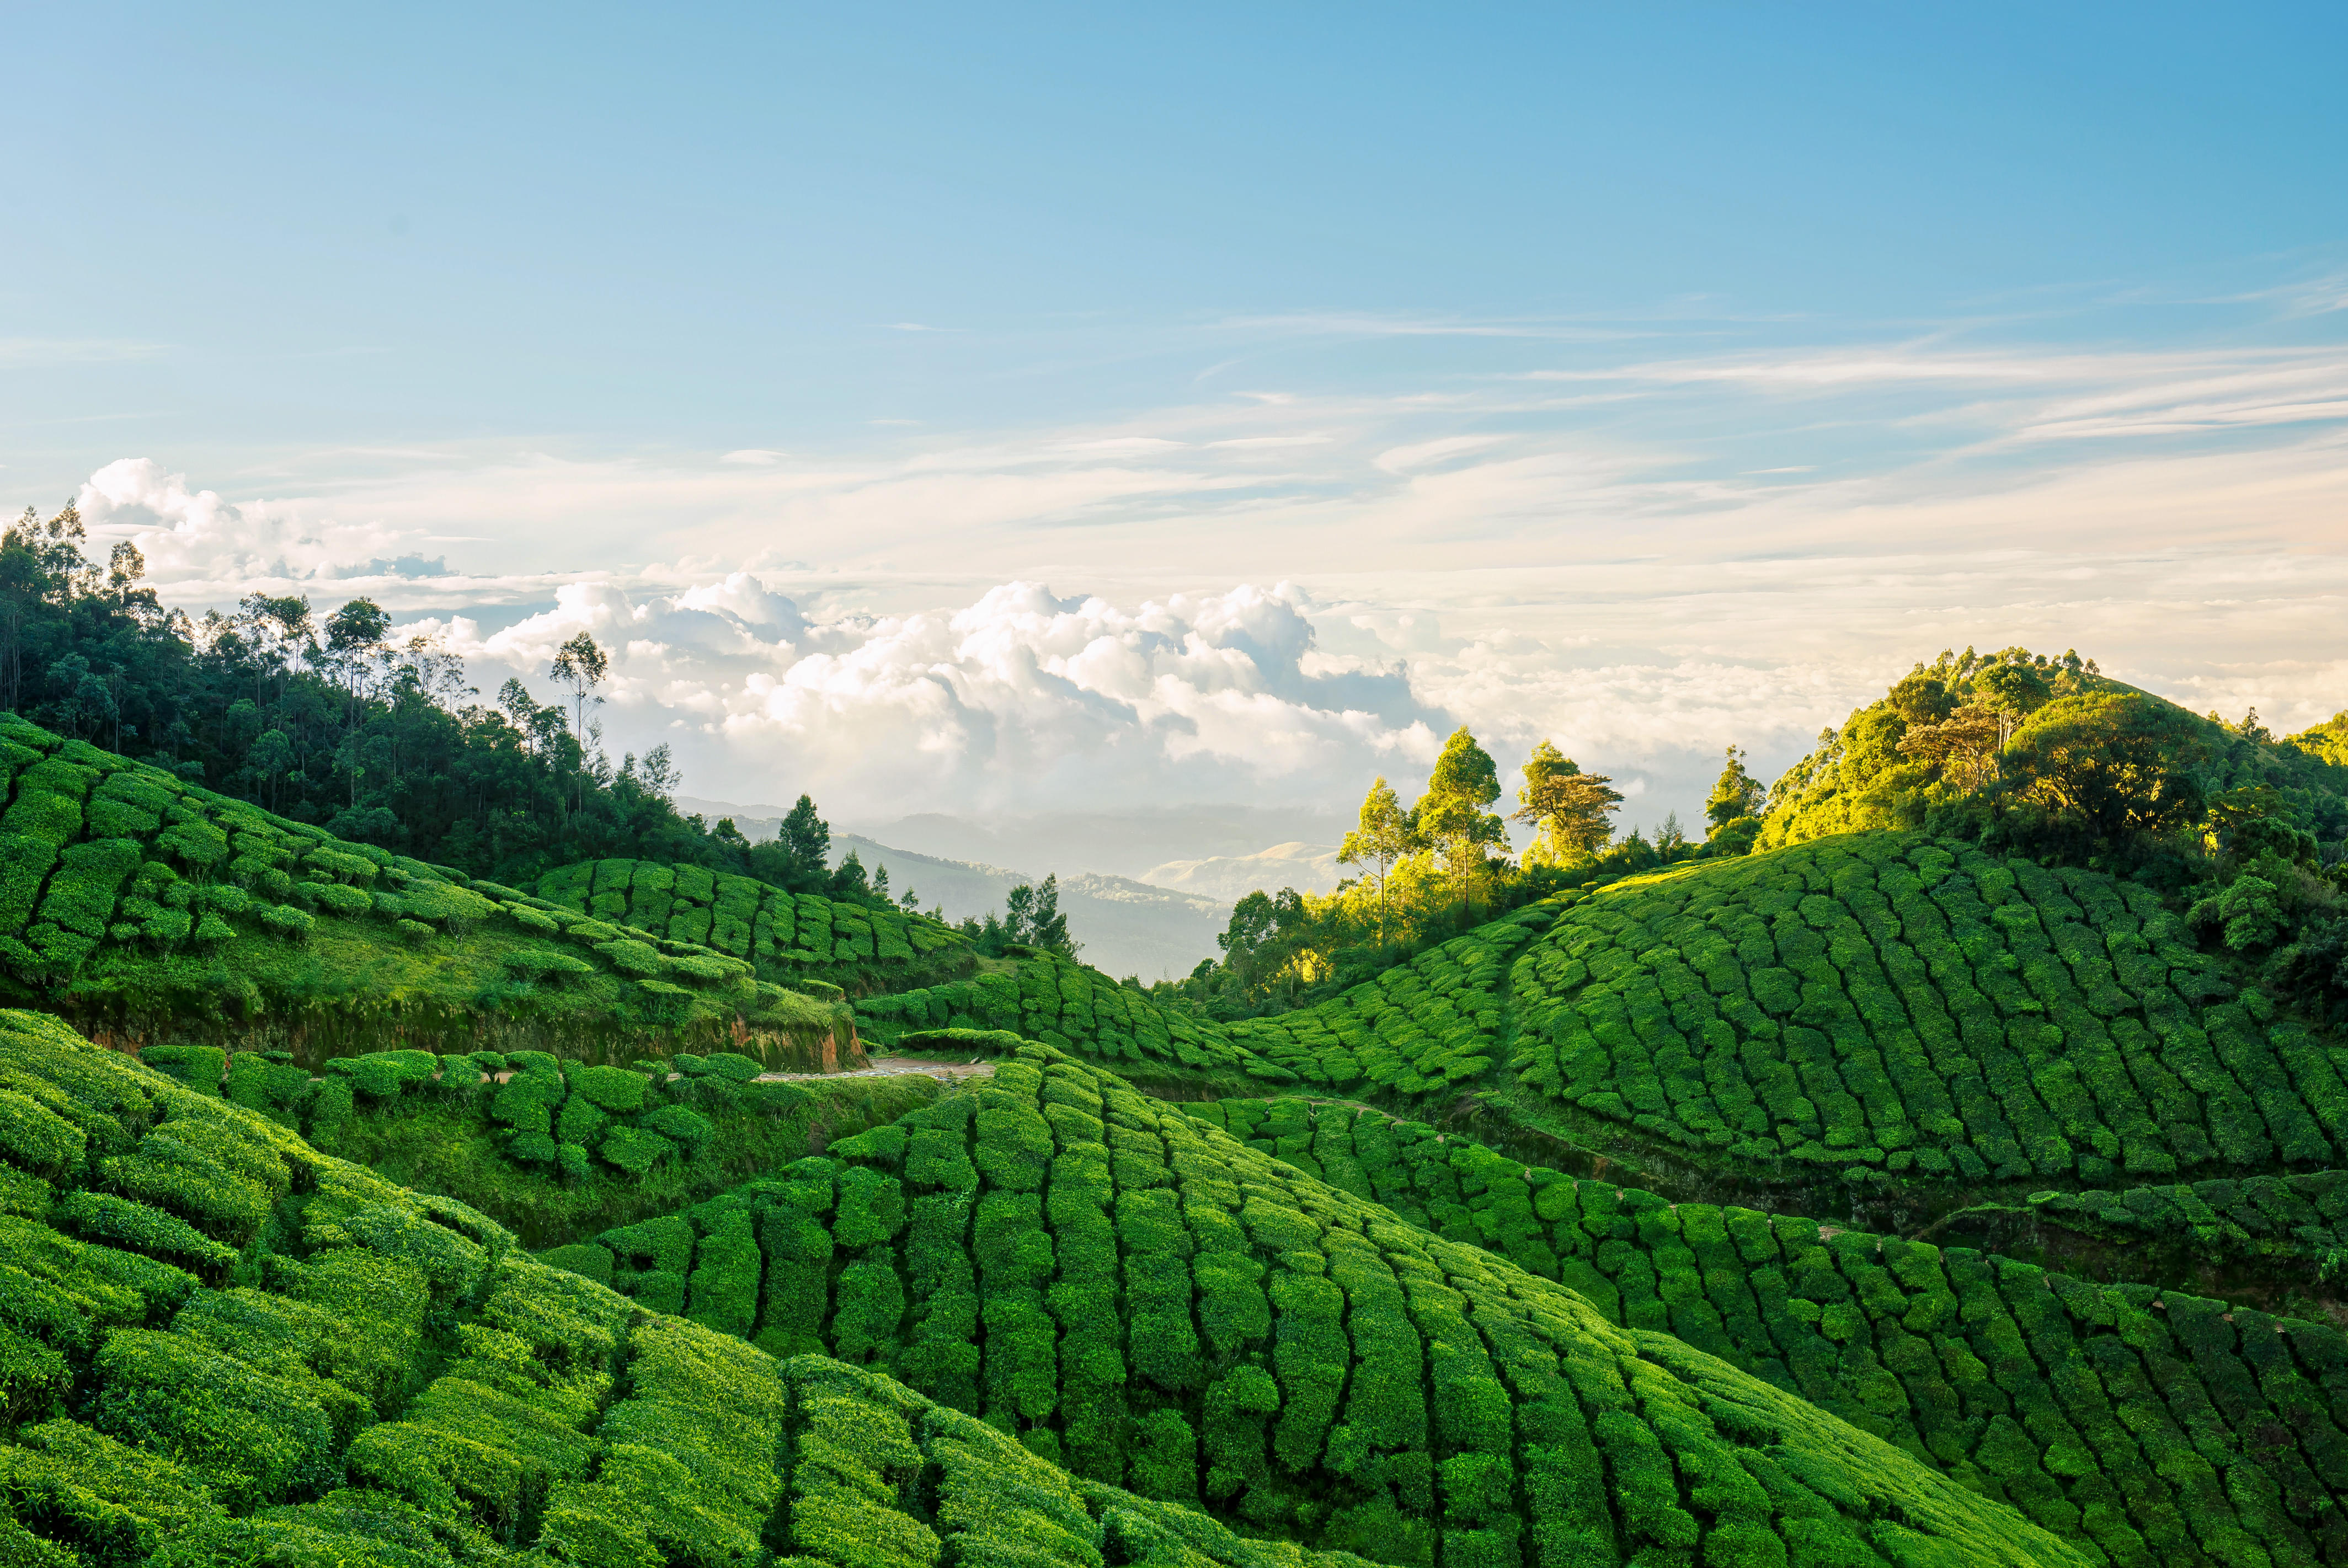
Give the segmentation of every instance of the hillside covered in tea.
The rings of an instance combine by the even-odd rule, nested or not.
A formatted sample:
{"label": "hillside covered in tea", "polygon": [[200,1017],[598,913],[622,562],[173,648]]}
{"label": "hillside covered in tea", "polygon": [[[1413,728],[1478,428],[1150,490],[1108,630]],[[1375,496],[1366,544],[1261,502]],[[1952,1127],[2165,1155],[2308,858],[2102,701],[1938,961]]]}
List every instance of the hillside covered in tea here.
{"label": "hillside covered in tea", "polygon": [[[5,805],[0,807],[0,989],[104,1031],[135,1040],[290,1049],[307,1061],[388,1043],[560,1049],[564,1054],[623,1058],[657,1040],[666,1049],[747,1043],[812,1063],[853,1049],[843,985],[870,986],[874,950],[844,938],[807,972],[756,963],[748,956],[600,918],[564,905],[333,835],[191,784],[160,770],[0,715]],[[910,918],[893,924],[891,947],[903,947],[908,927],[931,953],[952,955],[962,942],[936,923]],[[808,895],[806,919],[829,926],[829,901]]]}
{"label": "hillside covered in tea", "polygon": [[2348,1243],[2343,764],[2324,745],[2186,715],[2073,662],[2007,654],[1919,670],[1770,792],[1729,760],[1705,840],[1607,841],[1607,782],[1537,748],[1523,794],[1540,835],[1520,864],[1488,856],[1492,762],[1462,730],[1416,805],[1373,789],[1352,862],[1380,832],[1395,920],[1369,926],[1364,887],[1241,901],[1219,966],[1148,987],[1078,962],[1076,933],[961,927],[802,873],[822,823],[764,860],[599,855],[501,885],[323,829],[12,717],[0,720],[0,987],[110,1046],[26,1012],[0,1031],[0,1204],[19,1226],[0,1301],[11,1553],[41,1563],[544,1561],[647,1568],[1006,1561],[1570,1568],[1600,1563],[2348,1563]]}
{"label": "hillside covered in tea", "polygon": [[[0,1224],[8,1295],[5,1549],[17,1563],[481,1562],[524,1551],[582,1563],[1160,1562],[1306,1566],[1316,1554],[1052,1462],[1058,1366],[1029,1349],[986,1378],[1008,1402],[997,1419],[977,1418],[855,1361],[768,1352],[529,1258],[500,1226],[458,1203],[413,1195],[241,1108],[180,1085],[28,1014],[0,1016],[12,1214]],[[1725,1560],[1785,1561],[1788,1539],[1857,1562],[2071,1563],[2073,1553],[2005,1509],[1987,1508],[1900,1453],[1679,1345],[1612,1328],[1573,1296],[1495,1264],[1489,1346],[1435,1265],[1398,1241],[1349,1255],[1326,1226],[1323,1288],[1286,1308],[1330,1315],[1354,1266],[1399,1245],[1383,1288],[1398,1331],[1411,1291],[1462,1376],[1414,1414],[1418,1376],[1364,1400],[1360,1486],[1441,1506],[1444,1529],[1364,1542],[1389,1559],[1488,1562],[1526,1542],[1546,1561],[1619,1561],[1647,1540]],[[1276,1374],[1251,1361],[1210,1432],[1209,1489],[1296,1465],[1302,1424],[1272,1425]],[[1233,1288],[1275,1251],[1303,1271],[1316,1228],[1300,1209],[1278,1237],[1242,1231],[1248,1200],[1234,1185],[1225,1209]],[[1033,1100],[1025,1172],[1000,1189],[1030,1207],[1055,1161],[1110,1166],[1113,1155],[1061,1153]],[[1273,1366],[1333,1399],[1326,1331]],[[1528,1512],[1514,1480],[1519,1421],[1540,1479]],[[1119,1097],[1114,1080],[1070,1068],[1056,1080],[1093,1091]],[[953,1120],[865,1134],[905,1146]],[[1261,1339],[1267,1307],[1241,1305],[1236,1331]],[[972,1184],[914,1182],[967,1210]],[[1202,1368],[1234,1358],[1228,1333],[1200,1347]],[[1691,1500],[1671,1480],[1675,1464],[1707,1477]],[[867,1231],[888,1229],[886,1204],[863,1203]],[[1179,1443],[1147,1478],[1164,1491]],[[1372,1499],[1354,1522],[1401,1514]],[[1018,1062],[1039,1091],[1049,1068]],[[890,1238],[850,1233],[867,1253]]]}

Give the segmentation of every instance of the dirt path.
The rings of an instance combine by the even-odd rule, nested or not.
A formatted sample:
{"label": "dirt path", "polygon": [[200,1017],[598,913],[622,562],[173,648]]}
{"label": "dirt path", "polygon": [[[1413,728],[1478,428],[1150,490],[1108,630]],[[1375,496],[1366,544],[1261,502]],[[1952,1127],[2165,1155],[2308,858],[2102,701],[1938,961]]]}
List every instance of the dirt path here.
{"label": "dirt path", "polygon": [[994,1065],[992,1061],[953,1062],[900,1057],[883,1056],[870,1058],[867,1068],[845,1072],[823,1073],[761,1073],[757,1081],[829,1081],[850,1078],[922,1074],[950,1080],[993,1075]]}

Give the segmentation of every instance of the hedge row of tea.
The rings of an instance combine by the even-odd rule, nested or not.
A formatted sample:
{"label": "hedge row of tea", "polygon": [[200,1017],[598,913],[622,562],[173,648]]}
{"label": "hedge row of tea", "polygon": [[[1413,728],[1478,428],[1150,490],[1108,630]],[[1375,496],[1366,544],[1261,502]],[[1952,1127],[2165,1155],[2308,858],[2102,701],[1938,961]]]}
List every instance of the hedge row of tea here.
{"label": "hedge row of tea", "polygon": [[747,1018],[760,1028],[795,1034],[846,1032],[846,1013],[756,979],[747,963],[709,949],[590,919],[551,902],[329,835],[76,741],[63,741],[10,713],[0,717],[0,967],[43,997],[112,995],[132,1009],[256,988],[256,979],[307,994],[345,992],[366,1005],[389,1005],[407,990],[466,1003],[609,1012],[671,1026]]}
{"label": "hedge row of tea", "polygon": [[762,1064],[740,1053],[682,1054],[626,1068],[561,1061],[547,1052],[530,1050],[443,1055],[415,1050],[384,1050],[329,1061],[324,1075],[314,1077],[280,1052],[224,1052],[215,1047],[148,1047],[139,1060],[194,1089],[243,1105],[329,1149],[353,1118],[424,1103],[478,1117],[496,1131],[502,1154],[520,1165],[552,1168],[569,1179],[582,1180],[598,1165],[640,1179],[659,1165],[693,1160],[717,1131],[710,1112],[728,1111],[788,1114],[812,1102],[808,1090],[786,1081],[759,1082]]}
{"label": "hedge row of tea", "polygon": [[563,907],[679,941],[705,947],[757,966],[767,978],[787,980],[809,974],[842,980],[859,990],[901,987],[909,981],[969,967],[969,943],[960,933],[932,917],[789,892],[750,878],[695,866],[625,859],[606,859],[563,867],[543,876],[536,889],[541,897]]}
{"label": "hedge row of tea", "polygon": [[503,1560],[507,1553],[600,1568],[789,1562],[860,1567],[994,1562],[1099,1568],[1109,1560],[1256,1568],[1344,1568],[1343,1561],[1242,1540],[1198,1514],[1076,1482],[984,1425],[870,1374],[812,1358],[784,1363],[687,1321],[651,1316],[608,1290],[527,1257],[494,1223],[448,1201],[419,1197],[314,1150],[262,1118],[88,1046],[48,1019],[0,1014],[0,1146],[9,1209],[0,1225],[0,1559],[27,1568],[364,1563],[411,1568]]}
{"label": "hedge row of tea", "polygon": [[2255,991],[2238,992],[2148,889],[2088,871],[2044,869],[1912,835],[1869,833],[1703,866],[1579,903],[1516,963],[1513,974],[1520,1029],[1512,1059],[1523,1082],[1595,1118],[1686,1149],[1826,1172],[1869,1166],[1916,1178],[2013,1181],[2062,1175],[2109,1186],[2120,1173],[2138,1179],[2348,1163],[2348,1086],[2341,1048],[2283,1019]]}
{"label": "hedge row of tea", "polygon": [[1185,1106],[1189,1114],[1453,1241],[1481,1246],[1576,1291],[1617,1324],[1670,1334],[1877,1434],[1987,1496],[2001,1498],[2100,1560],[2127,1564],[2308,1563],[2348,1559],[2348,1340],[2335,1330],[2143,1286],[2097,1286],[2003,1257],[1820,1226],[1810,1221],[1705,1204],[1670,1204],[1650,1194],[1522,1165],[1475,1143],[1381,1113],[1292,1098]]}
{"label": "hedge row of tea", "polygon": [[1236,1524],[1404,1564],[1784,1563],[1898,1562],[1965,1563],[2076,1561],[2067,1547],[1882,1443],[1670,1338],[1608,1325],[1584,1300],[1477,1248],[1449,1244],[1246,1147],[1062,1052],[1031,1044],[999,1064],[994,1078],[696,1208],[548,1255],[652,1304],[783,1353],[819,1350],[893,1376],[1093,1481],[1212,1512]]}
{"label": "hedge row of tea", "polygon": [[2028,1208],[2049,1223],[2118,1243],[2188,1247],[2205,1257],[2291,1262],[2311,1276],[2348,1257],[2348,1172],[2324,1172],[2127,1189],[2031,1194]]}
{"label": "hedge row of tea", "polygon": [[1053,954],[1035,953],[1018,961],[1013,972],[992,970],[958,981],[859,1000],[860,1025],[876,1040],[904,1040],[908,1045],[952,1047],[952,1038],[919,1039],[943,1030],[1004,1031],[1092,1060],[1121,1064],[1126,1070],[1156,1072],[1240,1073],[1282,1085],[1295,1082],[1294,1075],[1233,1046],[1226,1026],[1160,1005],[1145,994],[1121,985],[1102,972]]}
{"label": "hedge row of tea", "polygon": [[1007,1030],[1126,1071],[1236,1072],[1274,1084],[1425,1096],[1444,1093],[1488,1071],[1504,1054],[1509,958],[1558,913],[1550,906],[1529,910],[1454,938],[1314,1007],[1274,1017],[1224,1024],[1166,1007],[1093,969],[1052,955],[1025,958],[1014,974],[985,973],[965,981],[860,1000],[860,1016],[877,1038],[903,1038],[918,1048],[922,1032],[951,1029]]}

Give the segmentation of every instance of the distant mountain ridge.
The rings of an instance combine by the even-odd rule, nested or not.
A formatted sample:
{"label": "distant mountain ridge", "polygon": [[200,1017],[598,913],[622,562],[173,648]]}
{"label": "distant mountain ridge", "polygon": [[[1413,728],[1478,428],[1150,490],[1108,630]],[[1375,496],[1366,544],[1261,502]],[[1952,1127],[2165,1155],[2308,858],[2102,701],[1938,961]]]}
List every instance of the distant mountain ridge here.
{"label": "distant mountain ridge", "polygon": [[1234,903],[1252,891],[1293,888],[1301,892],[1323,893],[1333,891],[1344,876],[1335,845],[1293,840],[1246,856],[1219,856],[1198,859],[1169,861],[1142,874],[1139,879],[1152,886]]}
{"label": "distant mountain ridge", "polygon": [[[1230,902],[1180,888],[1166,888],[1126,876],[1075,869],[1057,872],[1061,905],[1086,962],[1116,976],[1139,975],[1145,981],[1187,975],[1200,960],[1220,956],[1215,938],[1229,924]],[[996,865],[907,851],[859,833],[835,832],[831,843],[831,863],[836,866],[852,850],[870,873],[886,867],[892,894],[901,897],[910,890],[919,895],[922,907],[956,921],[1001,910],[1012,886],[1040,881],[1056,867],[1035,874]],[[746,836],[758,843],[777,837],[780,815],[772,808],[679,797],[677,808],[709,817],[731,816]]]}

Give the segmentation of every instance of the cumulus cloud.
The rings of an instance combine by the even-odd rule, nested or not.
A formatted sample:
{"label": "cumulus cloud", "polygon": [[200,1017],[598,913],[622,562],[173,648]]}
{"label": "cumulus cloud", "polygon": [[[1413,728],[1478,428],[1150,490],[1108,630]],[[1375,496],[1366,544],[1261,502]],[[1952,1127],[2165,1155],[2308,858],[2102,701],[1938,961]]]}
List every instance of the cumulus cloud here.
{"label": "cumulus cloud", "polygon": [[376,575],[414,577],[426,563],[411,551],[394,558],[401,535],[378,524],[314,520],[302,507],[263,500],[232,504],[211,489],[193,489],[184,475],[170,473],[149,458],[118,459],[97,471],[78,489],[76,505],[95,536],[129,537],[147,559],[150,573],[167,583],[200,579],[227,584],[355,574],[355,564],[381,569]]}
{"label": "cumulus cloud", "polygon": [[396,634],[430,636],[467,660],[473,682],[486,691],[518,674],[545,700],[544,675],[557,648],[583,630],[613,654],[605,715],[617,744],[672,743],[699,792],[778,796],[808,788],[850,816],[900,810],[1137,805],[1181,799],[1323,798],[1331,777],[1425,771],[1438,748],[1449,717],[1414,692],[1407,671],[1318,650],[1307,597],[1291,584],[1152,599],[1124,608],[1098,597],[1060,597],[1035,581],[1001,583],[959,609],[900,615],[846,614],[818,620],[747,573],[660,595],[595,583],[564,585],[549,609],[492,631],[468,617],[419,619]]}

